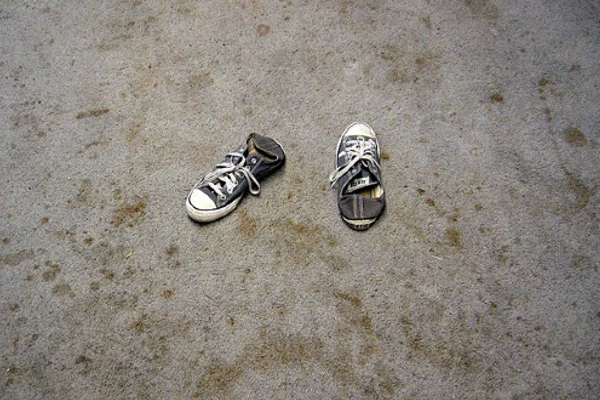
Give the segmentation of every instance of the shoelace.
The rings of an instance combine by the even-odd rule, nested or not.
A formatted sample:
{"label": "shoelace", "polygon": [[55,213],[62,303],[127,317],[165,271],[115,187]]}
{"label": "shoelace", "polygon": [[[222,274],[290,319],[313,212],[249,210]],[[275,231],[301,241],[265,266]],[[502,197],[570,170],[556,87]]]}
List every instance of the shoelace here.
{"label": "shoelace", "polygon": [[368,167],[367,163],[370,162],[380,170],[380,166],[375,157],[375,146],[374,141],[361,139],[349,139],[347,143],[348,145],[345,151],[350,158],[350,160],[337,168],[334,172],[332,172],[329,178],[332,188],[342,176],[343,176],[359,162],[360,162],[366,167]]}
{"label": "shoelace", "polygon": [[257,195],[260,191],[260,185],[258,181],[245,165],[246,159],[241,153],[233,152],[228,154],[232,161],[220,163],[216,165],[215,170],[207,174],[204,178],[205,183],[219,196],[219,199],[224,200],[227,196],[222,192],[223,184],[227,193],[231,194],[233,190],[238,184],[238,178],[244,178],[248,181],[250,194]]}

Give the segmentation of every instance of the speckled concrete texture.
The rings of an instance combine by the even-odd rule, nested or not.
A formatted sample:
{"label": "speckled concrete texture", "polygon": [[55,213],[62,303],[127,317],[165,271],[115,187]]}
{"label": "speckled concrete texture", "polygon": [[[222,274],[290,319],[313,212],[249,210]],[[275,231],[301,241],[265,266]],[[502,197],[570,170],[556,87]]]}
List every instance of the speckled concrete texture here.
{"label": "speckled concrete texture", "polygon": [[[189,0],[27,1],[0,1],[0,216],[0,398],[5,399],[482,399],[592,399],[600,392],[600,8],[593,0],[448,0]],[[233,214],[205,226],[186,218],[185,197],[194,184],[252,131],[271,136],[284,146],[288,159],[284,168],[263,181],[260,196],[247,196]],[[334,191],[327,188],[338,137],[353,120],[370,123],[380,140],[387,209],[382,218],[367,232],[353,232],[339,219]]]}

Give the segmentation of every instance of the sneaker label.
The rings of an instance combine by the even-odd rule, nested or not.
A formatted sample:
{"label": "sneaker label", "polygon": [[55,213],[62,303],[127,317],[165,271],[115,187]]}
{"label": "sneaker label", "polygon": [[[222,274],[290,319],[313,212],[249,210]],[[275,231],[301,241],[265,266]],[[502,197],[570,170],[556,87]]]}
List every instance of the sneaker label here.
{"label": "sneaker label", "polygon": [[362,177],[364,178],[359,178],[355,179],[351,182],[350,183],[349,187],[349,191],[354,191],[363,187],[371,185],[370,184],[370,178],[368,177]]}

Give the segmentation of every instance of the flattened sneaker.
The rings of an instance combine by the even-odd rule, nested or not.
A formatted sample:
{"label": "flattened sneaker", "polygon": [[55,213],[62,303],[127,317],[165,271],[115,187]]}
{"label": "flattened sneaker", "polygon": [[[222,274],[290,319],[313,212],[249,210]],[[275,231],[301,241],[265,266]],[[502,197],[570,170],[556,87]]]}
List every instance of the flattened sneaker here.
{"label": "flattened sneaker", "polygon": [[381,178],[380,155],[380,148],[373,129],[368,124],[355,122],[346,128],[338,142],[336,154],[335,170],[330,176],[330,183],[332,187],[337,184],[338,206],[343,221],[351,228],[357,230],[366,230],[376,221],[383,212],[385,207],[385,195]]}
{"label": "flattened sneaker", "polygon": [[252,132],[247,138],[245,143],[237,149],[227,155],[224,161],[216,165],[215,169],[207,174],[193,187],[186,200],[186,206],[189,217],[199,222],[210,222],[225,216],[234,210],[247,191],[254,195],[259,194],[260,190],[259,180],[279,169],[285,162],[284,152],[280,144],[273,139]]}

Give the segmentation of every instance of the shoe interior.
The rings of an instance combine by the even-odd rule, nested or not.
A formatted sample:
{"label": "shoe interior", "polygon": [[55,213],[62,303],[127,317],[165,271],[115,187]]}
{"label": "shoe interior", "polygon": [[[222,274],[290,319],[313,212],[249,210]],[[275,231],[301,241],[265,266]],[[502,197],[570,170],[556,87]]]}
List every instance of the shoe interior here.
{"label": "shoe interior", "polygon": [[248,153],[255,152],[257,152],[255,144],[253,138],[250,138],[247,143],[248,147]]}
{"label": "shoe interior", "polygon": [[368,187],[364,189],[355,192],[353,193],[364,197],[373,198],[378,198],[382,196],[383,192],[381,185],[375,185],[377,186]]}
{"label": "shoe interior", "polygon": [[256,146],[254,138],[250,138],[247,143],[248,149],[247,147],[248,154],[249,154],[253,153],[258,154],[269,161],[275,161],[279,158],[277,156],[269,152],[263,150]]}

